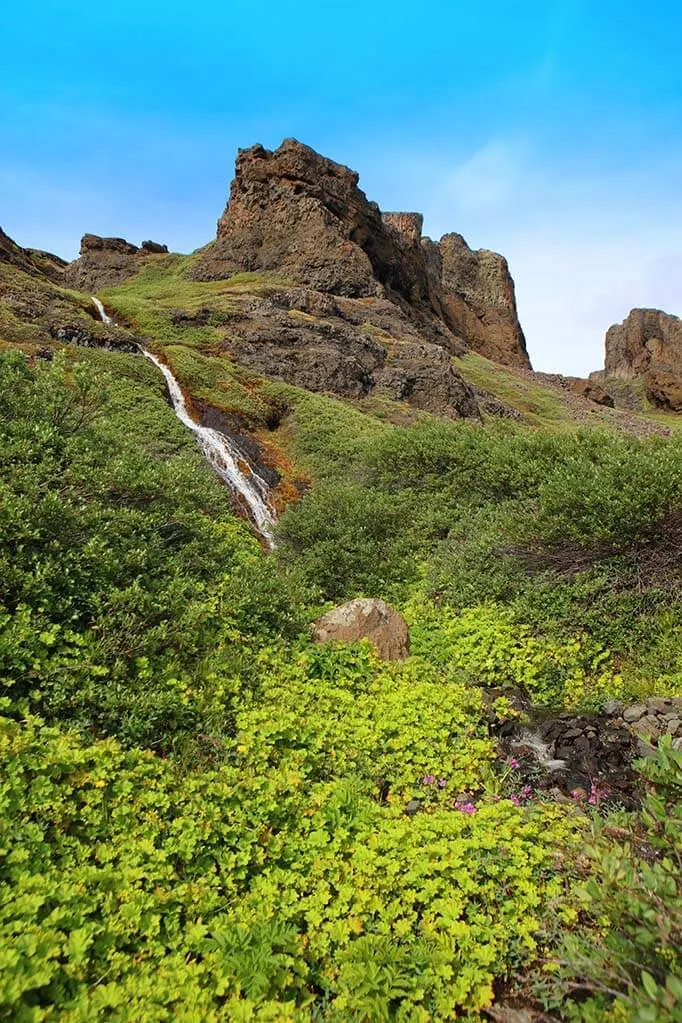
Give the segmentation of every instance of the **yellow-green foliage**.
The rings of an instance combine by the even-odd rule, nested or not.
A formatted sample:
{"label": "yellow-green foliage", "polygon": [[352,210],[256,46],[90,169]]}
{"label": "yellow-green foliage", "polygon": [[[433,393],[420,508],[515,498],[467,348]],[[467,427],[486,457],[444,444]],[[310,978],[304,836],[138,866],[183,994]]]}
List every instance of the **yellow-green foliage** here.
{"label": "yellow-green foliage", "polygon": [[481,690],[454,680],[444,681],[444,674],[423,658],[412,658],[403,666],[379,661],[369,649],[340,647],[336,649],[307,647],[289,658],[282,667],[282,656],[267,650],[259,659],[259,670],[272,680],[253,706],[239,714],[236,723],[241,762],[255,776],[285,766],[311,780],[319,780],[358,775],[378,785],[390,786],[390,798],[400,806],[415,795],[423,796],[422,777],[430,775],[449,780],[439,801],[451,801],[453,792],[480,789],[483,779],[482,770],[496,755],[488,735]]}
{"label": "yellow-green foliage", "polygon": [[455,612],[447,608],[439,608],[422,600],[414,600],[405,611],[411,626],[414,652],[427,658],[433,663],[448,668],[474,685],[520,687],[527,692],[536,703],[597,710],[606,700],[627,695],[623,679],[615,670],[610,652],[581,633],[563,641],[548,634],[534,635],[528,626],[516,621],[508,608],[494,604],[481,605]]}
{"label": "yellow-green foliage", "polygon": [[[603,822],[597,819],[582,849],[584,880],[574,895],[583,920],[583,927],[562,933],[551,921],[546,922],[559,948],[534,976],[534,988],[544,1007],[575,1023],[677,1023],[682,1017],[682,781],[682,751],[675,751],[669,738],[662,741],[656,755],[638,764],[647,786],[641,809],[627,818],[614,813]],[[574,1003],[569,996],[576,989],[582,996]]]}
{"label": "yellow-green foliage", "polygon": [[[680,497],[678,443],[640,445],[608,437],[426,422],[401,430],[332,399],[271,382],[254,396],[250,378],[178,342],[169,353],[198,396],[229,408],[263,400],[289,406],[287,441],[316,486],[284,524],[281,560],[265,556],[167,403],[163,379],[146,360],[94,350],[31,364],[18,353],[0,355],[0,1016],[19,1023],[275,1021],[279,1023],[432,1023],[449,1019],[482,1020],[498,983],[526,971],[556,938],[556,921],[583,933],[570,888],[586,812],[513,792],[513,764],[504,764],[488,734],[489,714],[480,686],[523,685],[537,702],[589,706],[628,690],[632,680],[610,654],[612,637],[632,659],[632,644],[647,646],[635,676],[643,695],[679,670],[676,564],[669,556]],[[612,913],[592,885],[589,935],[603,955],[589,975],[573,943],[560,1012],[578,1020],[583,1004],[570,1002],[571,974],[602,979],[612,951],[628,997],[672,1023],[669,976],[678,896],[667,867],[634,869],[629,854],[612,858],[607,841],[591,868],[616,902]],[[319,594],[344,596],[367,587],[406,602],[414,653],[404,665],[382,663],[367,645],[315,647],[303,627]],[[638,819],[619,814],[616,826],[666,857],[678,813],[671,800],[645,808],[646,842]],[[647,977],[626,973],[633,959],[619,933],[632,905],[641,913],[636,953],[655,963]],[[576,552],[596,568],[564,576],[560,566]],[[638,899],[616,899],[622,877]],[[616,1020],[605,997],[602,1018]]]}
{"label": "yellow-green foliage", "polygon": [[[490,1004],[493,979],[534,953],[543,908],[560,894],[563,884],[552,868],[556,844],[571,840],[572,826],[555,809],[521,810],[507,800],[480,800],[476,813],[463,813],[452,805],[453,792],[411,819],[398,801],[380,805],[368,776],[385,767],[410,776],[427,762],[430,743],[437,737],[439,764],[451,765],[444,734],[452,734],[464,755],[466,699],[433,700],[429,715],[422,691],[405,711],[381,684],[374,687],[375,707],[358,713],[359,740],[352,733],[353,707],[345,701],[346,726],[330,727],[326,719],[339,684],[359,669],[343,657],[328,678],[316,677],[309,664],[306,729],[285,707],[282,727],[273,729],[271,715],[245,711],[229,763],[220,769],[180,775],[172,765],[143,752],[123,752],[114,741],[87,746],[31,720],[22,724],[0,718],[0,938],[0,1012],[17,1022],[109,1018],[125,1021],[202,1020],[436,1020]],[[291,676],[284,661],[274,658],[262,680],[274,708]],[[488,758],[471,739],[468,773]],[[338,759],[324,771],[323,747],[335,742]],[[376,763],[372,766],[365,722],[373,721]],[[366,746],[354,772],[355,749]],[[363,653],[365,673],[376,674]]]}

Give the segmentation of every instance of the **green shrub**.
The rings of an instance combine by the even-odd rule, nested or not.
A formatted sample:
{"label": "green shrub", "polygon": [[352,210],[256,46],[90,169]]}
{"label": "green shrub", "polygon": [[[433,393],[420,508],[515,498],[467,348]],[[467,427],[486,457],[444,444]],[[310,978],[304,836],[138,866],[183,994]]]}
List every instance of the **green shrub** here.
{"label": "green shrub", "polygon": [[[138,357],[90,352],[61,356],[31,368],[21,354],[0,355],[0,531],[0,683],[20,714],[30,707],[52,719],[74,720],[100,734],[118,734],[128,742],[167,748],[177,735],[199,730],[212,675],[219,667],[249,679],[244,663],[249,643],[299,628],[296,604],[245,525],[232,514],[229,494],[205,464],[192,436],[180,425],[168,404],[161,375]],[[231,727],[230,711],[223,706],[223,728]]]}
{"label": "green shrub", "polygon": [[677,1023],[682,1017],[682,751],[674,751],[669,740],[660,744],[656,757],[638,763],[647,787],[641,811],[626,818],[619,814],[602,821],[595,819],[594,839],[583,847],[583,855],[589,857],[589,873],[576,895],[587,926],[561,936],[557,952],[538,979],[535,987],[547,1008],[558,1010],[562,1019],[592,1023],[607,1020],[617,1023]]}

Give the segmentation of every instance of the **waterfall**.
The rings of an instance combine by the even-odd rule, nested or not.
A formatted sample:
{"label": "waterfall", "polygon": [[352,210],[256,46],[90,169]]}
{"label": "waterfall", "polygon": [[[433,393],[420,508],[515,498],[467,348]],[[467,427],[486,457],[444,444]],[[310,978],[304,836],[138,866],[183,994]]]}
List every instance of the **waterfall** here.
{"label": "waterfall", "polygon": [[113,325],[114,321],[106,312],[103,305],[100,300],[96,297],[92,296],[92,301],[96,307],[98,311],[100,318],[104,324],[109,325]]}
{"label": "waterfall", "polygon": [[[160,370],[166,381],[172,405],[178,419],[193,432],[200,445],[207,460],[216,473],[242,498],[249,510],[251,519],[270,549],[275,548],[271,530],[275,523],[275,516],[268,503],[268,486],[249,465],[245,458],[227,436],[214,429],[202,426],[191,417],[181,388],[169,367],[143,347],[139,346],[140,352]],[[94,295],[92,299],[104,324],[114,324],[113,319],[107,315],[101,302]],[[240,463],[248,467],[248,476],[240,467]]]}

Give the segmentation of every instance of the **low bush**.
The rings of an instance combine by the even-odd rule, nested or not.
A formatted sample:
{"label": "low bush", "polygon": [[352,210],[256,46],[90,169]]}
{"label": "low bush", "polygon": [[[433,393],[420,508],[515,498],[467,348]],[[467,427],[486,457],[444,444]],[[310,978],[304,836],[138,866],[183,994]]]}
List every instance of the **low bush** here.
{"label": "low bush", "polygon": [[647,789],[640,812],[629,816],[613,814],[604,820],[595,817],[593,838],[582,847],[583,884],[574,895],[583,916],[584,927],[560,934],[556,953],[536,976],[535,989],[546,1009],[558,1013],[562,1020],[590,1023],[678,1023],[682,1018],[682,751],[675,751],[669,740],[660,744],[657,755],[638,764]]}

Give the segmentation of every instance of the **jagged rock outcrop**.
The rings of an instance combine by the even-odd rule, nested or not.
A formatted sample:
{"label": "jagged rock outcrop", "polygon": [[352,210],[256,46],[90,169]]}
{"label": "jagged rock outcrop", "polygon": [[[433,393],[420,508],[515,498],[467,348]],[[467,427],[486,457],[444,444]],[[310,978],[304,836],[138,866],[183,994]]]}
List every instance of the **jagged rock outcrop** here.
{"label": "jagged rock outcrop", "polygon": [[292,138],[272,152],[259,145],[239,152],[228,203],[218,223],[217,238],[197,259],[190,276],[202,280],[223,279],[240,272],[263,273],[287,285],[290,298],[286,319],[277,308],[253,310],[249,321],[232,325],[230,355],[251,368],[315,390],[327,390],[350,397],[362,397],[375,390],[430,411],[463,416],[478,415],[474,392],[460,377],[450,359],[470,348],[508,365],[530,366],[516,310],[513,282],[503,257],[485,251],[473,252],[459,235],[446,235],[440,245],[422,237],[423,216],[415,212],[383,212],[360,191],[357,172],[324,157]]}
{"label": "jagged rock outcrop", "polygon": [[230,320],[229,338],[223,348],[237,362],[260,374],[277,377],[308,390],[333,393],[348,398],[363,398],[373,393],[382,394],[396,401],[405,401],[417,408],[457,418],[479,416],[474,390],[455,371],[450,351],[442,345],[424,340],[424,335],[387,300],[375,300],[372,310],[349,299],[343,299],[305,289],[291,289],[263,299],[255,299],[248,303],[243,317]]}
{"label": "jagged rock outcrop", "polygon": [[439,243],[441,259],[441,282],[446,300],[455,296],[478,319],[482,329],[473,323],[460,304],[453,305],[450,315],[462,320],[463,335],[470,346],[493,361],[508,365],[530,368],[525,339],[518,317],[514,284],[505,257],[486,249],[472,250],[460,234],[450,233],[443,236]]}
{"label": "jagged rock outcrop", "polygon": [[21,344],[28,351],[48,353],[55,343],[66,343],[86,347],[101,347],[116,351],[137,352],[136,339],[125,329],[102,323],[97,310],[88,295],[76,295],[66,289],[65,270],[68,264],[52,254],[34,249],[22,248],[0,229],[0,340]]}
{"label": "jagged rock outcrop", "polygon": [[642,385],[647,399],[656,406],[682,413],[682,320],[661,310],[636,308],[632,310],[621,324],[612,326],[607,332],[605,342],[605,369],[590,375],[590,382],[611,391],[627,403],[627,387],[623,388],[623,382],[633,381]]}
{"label": "jagged rock outcrop", "polygon": [[322,643],[333,641],[351,643],[366,639],[374,646],[379,656],[385,660],[403,661],[410,653],[410,645],[408,627],[403,617],[382,600],[371,598],[358,598],[331,610],[316,621],[313,627],[313,634],[316,641]]}
{"label": "jagged rock outcrop", "polygon": [[68,287],[89,293],[105,288],[116,286],[137,274],[148,259],[156,255],[168,253],[167,246],[151,241],[145,241],[140,248],[122,238],[109,238],[87,233],[82,237],[79,258],[67,266],[64,272],[64,282]]}
{"label": "jagged rock outcrop", "polygon": [[269,271],[296,284],[303,284],[326,293],[354,297],[391,296],[413,307],[430,306],[430,286],[418,246],[405,244],[401,233],[383,222],[379,208],[358,187],[359,174],[323,156],[294,139],[286,139],[275,152],[258,145],[239,152],[227,207],[218,223],[217,239],[192,273],[197,279],[219,279],[240,271]]}
{"label": "jagged rock outcrop", "polygon": [[274,153],[258,146],[239,152],[228,204],[218,224],[217,240],[199,255],[190,274],[195,279],[223,279],[241,271],[265,273],[270,282],[285,285],[285,290],[250,304],[243,317],[231,320],[226,352],[239,363],[266,375],[279,377],[304,388],[358,398],[377,392],[427,410],[454,416],[479,416],[474,393],[453,367],[452,356],[464,353],[464,341],[454,333],[441,300],[440,285],[429,271],[421,242],[422,217],[418,214],[382,214],[358,187],[358,174],[294,140],[286,140]]}

